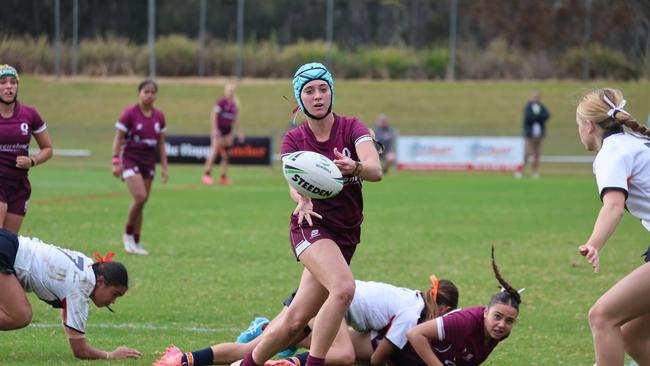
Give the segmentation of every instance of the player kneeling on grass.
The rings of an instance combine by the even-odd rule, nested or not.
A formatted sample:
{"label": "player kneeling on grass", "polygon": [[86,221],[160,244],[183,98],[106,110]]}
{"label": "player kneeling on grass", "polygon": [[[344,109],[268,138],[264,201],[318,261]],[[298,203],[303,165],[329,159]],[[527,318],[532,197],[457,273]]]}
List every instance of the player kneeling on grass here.
{"label": "player kneeling on grass", "polygon": [[455,311],[421,324],[411,329],[407,334],[409,345],[392,359],[398,365],[418,366],[423,365],[432,366],[455,365],[471,366],[478,365],[484,362],[495,347],[509,336],[518,316],[519,305],[521,301],[519,292],[512,287],[501,277],[494,259],[494,247],[492,253],[492,264],[495,275],[502,287],[502,291],[493,295],[487,307],[482,306],[465,308]]}
{"label": "player kneeling on grass", "polygon": [[98,307],[108,307],[115,302],[116,298],[124,295],[128,289],[128,274],[126,269],[120,262],[110,262],[112,253],[103,258],[97,254],[98,262],[92,263],[91,259],[78,252],[47,244],[35,238],[19,237],[8,231],[0,228],[0,295],[0,330],[13,330],[25,327],[32,322],[32,310],[25,292],[33,292],[42,300],[56,308],[61,308],[64,329],[74,356],[81,359],[122,359],[132,357],[137,358],[142,355],[139,351],[123,346],[111,351],[100,350],[87,343],[85,333],[89,299]]}

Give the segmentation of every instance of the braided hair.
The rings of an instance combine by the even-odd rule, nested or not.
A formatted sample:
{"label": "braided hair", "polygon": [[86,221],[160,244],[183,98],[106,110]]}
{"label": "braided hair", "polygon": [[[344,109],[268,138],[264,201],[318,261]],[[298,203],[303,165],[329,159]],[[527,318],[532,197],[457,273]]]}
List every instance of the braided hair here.
{"label": "braided hair", "polygon": [[[624,126],[637,133],[650,138],[650,130],[638,122],[632,115],[625,111],[621,110],[624,105],[624,99],[621,91],[613,88],[600,88],[587,92],[581,99],[577,107],[576,113],[578,118],[583,121],[589,120],[595,123],[607,132],[619,130]],[[606,101],[609,101],[616,106],[621,106],[621,109],[614,108]],[[612,113],[607,113],[612,109]]]}
{"label": "braided hair", "polygon": [[495,303],[500,303],[511,306],[518,312],[521,301],[521,297],[519,292],[510,285],[501,275],[495,260],[494,253],[494,245],[492,245],[491,255],[492,259],[492,267],[496,278],[502,288],[502,291],[495,293],[492,297],[488,305],[488,308],[492,307]]}

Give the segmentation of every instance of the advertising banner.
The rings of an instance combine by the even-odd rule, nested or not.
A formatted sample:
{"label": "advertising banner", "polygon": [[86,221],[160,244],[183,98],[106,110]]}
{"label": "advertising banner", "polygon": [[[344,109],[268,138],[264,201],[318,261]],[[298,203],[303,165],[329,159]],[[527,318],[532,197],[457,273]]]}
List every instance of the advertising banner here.
{"label": "advertising banner", "polygon": [[525,143],[523,137],[443,137],[421,136],[399,136],[397,140],[397,165],[398,169],[417,170],[481,170],[512,171],[521,169],[523,165]]}
{"label": "advertising banner", "polygon": [[[165,144],[169,163],[204,164],[210,151],[210,138],[207,136],[177,136],[167,136]],[[236,138],[234,143],[230,151],[230,164],[253,165],[272,165],[272,138],[269,136],[247,136],[241,145]],[[220,158],[216,158],[215,165],[219,162]]]}

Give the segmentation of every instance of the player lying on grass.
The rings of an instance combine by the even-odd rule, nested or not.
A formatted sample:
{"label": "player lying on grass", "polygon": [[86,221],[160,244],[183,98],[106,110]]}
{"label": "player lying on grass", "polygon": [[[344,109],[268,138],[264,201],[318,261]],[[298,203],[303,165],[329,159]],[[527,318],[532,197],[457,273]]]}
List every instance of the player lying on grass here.
{"label": "player lying on grass", "polygon": [[[452,282],[447,280],[437,280],[432,275],[432,285],[426,290],[422,292],[377,282],[355,281],[356,288],[353,300],[333,343],[325,358],[325,363],[329,365],[351,365],[356,361],[369,361],[374,365],[384,365],[392,353],[402,348],[406,343],[406,332],[420,321],[426,321],[456,308],[458,301],[458,290]],[[223,343],[199,351],[183,353],[176,346],[170,346],[159,360],[154,363],[155,366],[177,366],[181,365],[194,366],[218,364],[226,364],[242,358],[259,343],[263,330],[268,323],[253,323],[245,333],[250,343]],[[311,341],[310,336],[313,318],[301,335],[292,341],[292,345],[298,344],[308,349]],[[289,304],[293,301],[295,293],[285,300],[283,309],[272,322],[276,322],[286,315]],[[305,365],[309,353],[303,353],[286,362],[294,364]],[[278,361],[268,361],[268,365]]]}
{"label": "player lying on grass", "polygon": [[493,295],[487,307],[483,306],[464,308],[420,324],[408,331],[407,336],[410,343],[390,360],[399,365],[418,366],[422,365],[433,366],[456,365],[468,366],[479,365],[484,362],[495,347],[509,336],[518,316],[521,301],[519,292],[506,282],[499,273],[494,257],[494,248],[492,248],[492,265],[496,277],[503,290]]}
{"label": "player lying on grass", "polygon": [[93,263],[91,259],[81,253],[45,243],[35,238],[19,237],[8,231],[0,228],[0,295],[0,330],[13,330],[25,327],[32,322],[32,310],[25,292],[33,292],[42,300],[56,308],[60,308],[65,332],[74,356],[81,359],[122,359],[132,357],[137,358],[142,355],[139,351],[123,346],[111,351],[106,351],[95,348],[86,341],[85,332],[90,299],[98,307],[106,307],[112,311],[109,306],[115,302],[117,297],[123,296],[128,289],[128,274],[126,269],[120,262],[111,262],[112,252],[105,259],[96,254],[99,262]]}

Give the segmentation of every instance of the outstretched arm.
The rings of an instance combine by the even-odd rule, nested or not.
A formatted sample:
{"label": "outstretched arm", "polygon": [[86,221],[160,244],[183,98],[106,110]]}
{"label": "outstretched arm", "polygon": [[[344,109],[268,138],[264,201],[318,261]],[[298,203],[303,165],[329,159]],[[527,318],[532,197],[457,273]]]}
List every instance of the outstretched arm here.
{"label": "outstretched arm", "polygon": [[410,329],[407,333],[407,337],[410,343],[421,359],[425,362],[427,366],[444,366],[431,349],[430,342],[438,340],[438,325],[436,319],[433,319],[418,325]]}
{"label": "outstretched arm", "polygon": [[104,359],[108,360],[113,359],[138,358],[143,354],[137,350],[122,346],[118,347],[112,351],[106,351],[96,348],[89,344],[86,340],[85,334],[78,332],[64,326],[64,329],[74,356],[80,359],[97,360]]}
{"label": "outstretched arm", "polygon": [[603,196],[603,205],[596,220],[591,236],[585,244],[579,247],[580,254],[584,255],[597,273],[599,267],[599,251],[614,232],[624,213],[625,207],[625,193],[618,190],[607,190]]}

